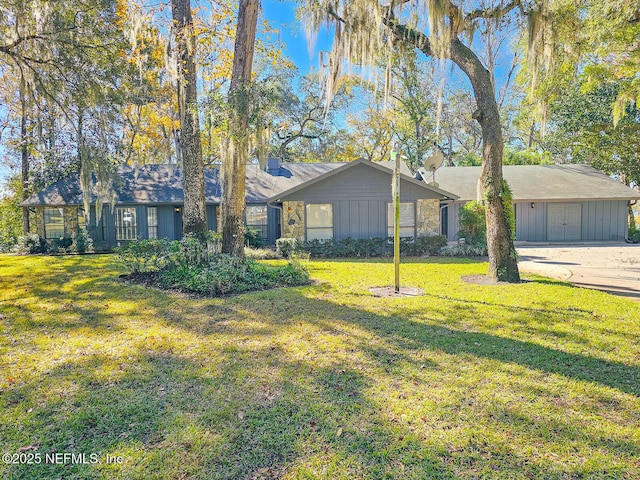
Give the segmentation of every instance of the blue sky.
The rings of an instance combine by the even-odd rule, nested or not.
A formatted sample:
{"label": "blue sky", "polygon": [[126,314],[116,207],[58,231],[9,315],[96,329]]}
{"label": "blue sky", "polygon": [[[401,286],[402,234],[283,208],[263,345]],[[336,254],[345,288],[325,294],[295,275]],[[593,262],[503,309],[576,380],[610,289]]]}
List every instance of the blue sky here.
{"label": "blue sky", "polygon": [[[299,3],[289,0],[262,0],[261,4],[262,10],[262,19],[269,21],[272,27],[279,31],[279,38],[285,45],[284,55],[290,58],[297,67],[302,76],[312,69],[318,70],[319,65],[319,52],[330,50],[333,40],[333,31],[324,29],[316,35],[313,51],[309,52],[309,42],[306,35],[304,26],[296,18],[295,9]],[[447,67],[447,75],[449,84],[456,84],[468,89],[468,81],[454,69]],[[2,184],[11,171],[0,161],[0,193],[2,193]],[[498,85],[506,74],[497,69]],[[0,143],[0,156],[5,154]]]}
{"label": "blue sky", "polygon": [[[265,0],[261,2],[263,19],[268,20],[274,28],[278,29],[280,38],[286,46],[284,54],[290,58],[299,69],[301,74],[305,74],[311,69],[317,69],[319,65],[319,51],[324,50],[330,50],[332,42],[332,33],[325,30],[319,33],[316,38],[314,51],[310,53],[304,27],[296,20],[295,11],[297,3],[293,1]],[[0,161],[0,195],[4,190],[3,186],[11,171],[4,163]],[[0,144],[0,155],[4,156],[4,149]]]}
{"label": "blue sky", "polygon": [[326,29],[317,35],[313,52],[309,52],[308,43],[304,27],[296,18],[295,14],[296,2],[290,1],[268,0],[263,0],[261,4],[263,18],[271,23],[273,27],[280,31],[280,39],[284,42],[287,47],[285,53],[300,70],[300,74],[305,74],[311,69],[317,69],[319,65],[319,52],[323,50],[330,50],[333,41],[332,32],[327,31]]}

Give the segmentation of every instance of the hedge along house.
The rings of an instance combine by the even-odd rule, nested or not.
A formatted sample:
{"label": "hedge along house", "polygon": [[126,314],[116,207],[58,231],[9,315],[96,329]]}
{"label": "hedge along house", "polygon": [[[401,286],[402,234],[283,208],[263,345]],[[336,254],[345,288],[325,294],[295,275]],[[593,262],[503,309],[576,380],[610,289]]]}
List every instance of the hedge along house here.
{"label": "hedge along house", "polygon": [[[281,236],[295,236],[300,239],[353,237],[357,238],[386,237],[393,223],[389,224],[389,205],[391,201],[391,168],[361,159],[350,163],[281,163],[276,159],[269,159],[266,171],[255,165],[248,165],[246,181],[246,225],[259,230],[268,245]],[[40,236],[50,240],[72,236],[79,226],[86,228],[97,250],[104,250],[138,239],[159,238],[180,239],[182,234],[183,177],[181,169],[173,165],[121,166],[113,186],[113,201],[103,206],[100,221],[96,214],[96,194],[92,195],[90,211],[86,222],[83,207],[83,197],[78,174],[59,181],[20,203],[35,211],[35,228]],[[439,208],[440,200],[453,200],[455,196],[412,178],[407,168],[403,167],[401,190],[403,236],[411,236],[440,233]],[[221,191],[218,169],[207,169],[205,173],[205,186],[208,229],[216,230]]]}
{"label": "hedge along house", "polygon": [[[621,241],[626,238],[628,227],[628,207],[640,198],[640,194],[588,165],[537,165],[503,166],[503,175],[513,192],[516,226],[516,240],[531,242],[564,242]],[[444,189],[455,192],[459,197],[453,204],[443,209],[443,232],[450,241],[456,240],[458,229],[458,216],[461,205],[477,199],[477,189],[480,167],[440,168],[435,175],[436,182]],[[421,172],[426,181],[431,181],[431,175]]]}

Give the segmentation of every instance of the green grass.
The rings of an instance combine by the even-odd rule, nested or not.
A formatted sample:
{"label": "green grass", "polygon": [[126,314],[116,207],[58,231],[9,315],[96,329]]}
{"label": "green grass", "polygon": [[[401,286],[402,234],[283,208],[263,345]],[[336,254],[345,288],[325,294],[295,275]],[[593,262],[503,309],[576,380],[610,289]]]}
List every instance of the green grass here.
{"label": "green grass", "polygon": [[[197,298],[123,283],[117,276],[122,272],[113,256],[0,258],[0,453],[17,453],[22,447],[35,446],[29,453],[69,452],[101,455],[101,464],[7,465],[0,462],[0,479],[114,478],[165,479],[242,479],[617,478],[640,479],[640,303],[540,278],[518,285],[485,286],[465,284],[459,277],[486,272],[487,264],[453,259],[408,261],[402,266],[402,284],[426,289],[425,297],[401,299],[372,297],[367,288],[392,284],[393,266],[387,261],[353,261],[309,262],[313,285],[264,291],[217,299]],[[123,456],[122,465],[105,465],[105,454]]]}

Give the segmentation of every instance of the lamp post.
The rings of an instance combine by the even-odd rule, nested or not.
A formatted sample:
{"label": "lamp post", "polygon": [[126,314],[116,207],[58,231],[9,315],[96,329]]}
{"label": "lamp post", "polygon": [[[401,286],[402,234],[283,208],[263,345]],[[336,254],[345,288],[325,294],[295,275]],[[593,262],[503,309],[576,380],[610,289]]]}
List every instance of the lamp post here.
{"label": "lamp post", "polygon": [[395,293],[399,293],[400,289],[400,151],[398,143],[395,143],[393,148],[391,151],[391,162],[395,161],[392,183],[392,194],[394,201],[394,289]]}

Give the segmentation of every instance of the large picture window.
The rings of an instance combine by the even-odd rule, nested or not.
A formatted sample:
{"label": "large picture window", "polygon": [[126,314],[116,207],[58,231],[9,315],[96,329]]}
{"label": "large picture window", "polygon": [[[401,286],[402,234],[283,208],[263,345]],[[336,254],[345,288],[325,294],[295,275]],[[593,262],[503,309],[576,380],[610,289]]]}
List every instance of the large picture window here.
{"label": "large picture window", "polygon": [[258,206],[254,205],[247,205],[245,211],[246,222],[246,226],[259,231],[261,236],[263,240],[267,239],[268,232],[267,225],[267,206],[265,205]]}
{"label": "large picture window", "polygon": [[158,224],[157,211],[157,207],[147,207],[147,217],[148,239],[158,239]]}
{"label": "large picture window", "polygon": [[[400,203],[400,237],[405,238],[409,237],[411,238],[415,238],[415,204],[410,202],[406,203]],[[394,237],[394,204],[390,202],[387,206],[387,215],[388,237]]]}
{"label": "large picture window", "polygon": [[56,239],[64,237],[64,221],[63,208],[44,208],[45,239]]}
{"label": "large picture window", "polygon": [[115,207],[115,219],[116,239],[117,241],[126,240],[135,240],[137,237],[136,207]]}
{"label": "large picture window", "polygon": [[306,204],[306,240],[313,240],[317,239],[321,240],[333,238],[333,213],[332,204]]}

